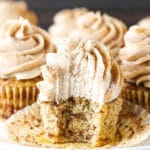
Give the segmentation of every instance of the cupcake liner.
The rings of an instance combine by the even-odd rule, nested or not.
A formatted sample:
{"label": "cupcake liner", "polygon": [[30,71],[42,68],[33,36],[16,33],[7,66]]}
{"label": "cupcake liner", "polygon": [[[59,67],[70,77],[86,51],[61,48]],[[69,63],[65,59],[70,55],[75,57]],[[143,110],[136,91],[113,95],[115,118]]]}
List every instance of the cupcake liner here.
{"label": "cupcake liner", "polygon": [[124,85],[121,95],[122,98],[123,96],[123,98],[132,102],[139,105],[144,108],[149,112],[150,112],[150,89],[143,87],[139,87],[135,86],[125,83],[125,87]]}
{"label": "cupcake liner", "polygon": [[[4,119],[7,118],[18,110],[19,110],[25,107],[26,106],[30,105],[35,102],[37,98],[38,90],[35,85],[35,82],[34,85],[32,80],[32,82],[28,81],[19,82],[19,83],[16,81],[13,81],[10,85],[8,84],[4,84],[0,82],[0,117]],[[17,85],[16,83],[17,82]]]}
{"label": "cupcake liner", "polygon": [[[100,147],[98,147],[94,148],[87,144],[75,143],[57,144],[53,144],[49,143],[49,140],[46,133],[45,132],[44,127],[42,122],[42,118],[40,115],[40,108],[38,104],[34,104],[31,106],[22,111],[17,112],[17,123],[16,120],[16,115],[13,119],[13,115],[9,120],[8,119],[7,126],[11,121],[13,125],[23,129],[22,130],[26,128],[26,134],[19,132],[19,136],[17,133],[17,138],[12,137],[14,141],[19,141],[20,144],[34,146],[40,146],[52,148],[66,148],[77,149],[75,148],[86,149],[98,149],[98,150],[106,148],[127,148],[131,147],[135,145],[141,146],[145,144],[145,142],[148,143],[148,141],[144,141],[149,139],[149,145],[150,143],[149,137],[150,133],[150,114],[145,110],[139,106],[132,103],[124,100],[123,108],[119,116],[119,120],[117,124],[116,142],[114,143],[110,143],[107,145]],[[0,135],[0,141],[3,142],[10,143],[13,141],[7,136],[6,136]],[[4,135],[6,134],[6,129],[4,128],[0,128],[0,132],[2,129]],[[24,123],[24,119],[21,120],[20,118],[26,118],[26,124]],[[38,122],[34,125],[33,124],[33,120],[30,118],[34,118],[34,122]],[[33,114],[33,108],[36,113],[36,116],[34,112]],[[9,131],[9,133],[15,131],[11,130],[13,131]],[[32,127],[31,129],[31,125],[32,123]],[[16,144],[18,143],[13,143]]]}

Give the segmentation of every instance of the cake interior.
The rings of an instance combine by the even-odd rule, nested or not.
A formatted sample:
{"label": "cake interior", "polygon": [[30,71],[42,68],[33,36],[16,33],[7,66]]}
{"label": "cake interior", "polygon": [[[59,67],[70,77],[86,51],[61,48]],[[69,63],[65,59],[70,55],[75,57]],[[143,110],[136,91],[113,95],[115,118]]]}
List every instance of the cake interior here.
{"label": "cake interior", "polygon": [[82,142],[89,143],[93,145],[102,145],[114,140],[115,139],[116,125],[118,118],[118,113],[120,112],[122,103],[121,100],[114,100],[113,102],[102,105],[96,102],[82,98],[79,97],[77,98],[70,97],[69,99],[58,104],[57,103],[53,101],[49,102],[42,102],[41,105],[41,111],[43,118],[44,125],[47,131],[49,138],[50,138],[52,143],[76,142]]}

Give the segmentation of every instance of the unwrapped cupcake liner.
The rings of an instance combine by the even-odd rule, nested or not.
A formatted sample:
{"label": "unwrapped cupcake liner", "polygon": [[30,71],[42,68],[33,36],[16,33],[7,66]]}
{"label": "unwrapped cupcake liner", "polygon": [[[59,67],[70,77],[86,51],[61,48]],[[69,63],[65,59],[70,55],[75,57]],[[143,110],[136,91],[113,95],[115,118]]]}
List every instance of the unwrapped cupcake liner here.
{"label": "unwrapped cupcake liner", "polygon": [[123,98],[132,102],[139,105],[144,108],[149,112],[150,112],[150,89],[143,87],[139,87],[133,86],[129,84],[126,84],[123,88],[121,95],[122,98],[123,96]]}
{"label": "unwrapped cupcake liner", "polygon": [[15,85],[7,86],[7,85],[5,86],[1,85],[0,88],[0,117],[4,119],[7,118],[18,110],[19,110],[29,105],[30,105],[36,101],[37,97],[38,89],[37,90],[36,86],[29,86],[25,85],[20,86],[20,87]]}
{"label": "unwrapped cupcake liner", "polygon": [[[60,149],[58,148],[69,149],[78,149],[76,148],[85,149],[91,149],[98,150],[106,148],[129,148],[136,145],[143,146],[145,141],[148,143],[146,140],[149,140],[149,144],[150,142],[149,138],[150,134],[150,114],[144,109],[143,108],[128,101],[124,100],[123,107],[122,111],[120,112],[119,119],[117,125],[116,142],[114,143],[110,143],[107,145],[100,147],[95,147],[97,148],[92,147],[88,144],[76,143],[56,144],[49,143],[49,139],[46,133],[45,132],[44,127],[42,122],[42,118],[40,112],[40,108],[37,103],[30,106],[23,111],[21,111],[17,112],[18,117],[16,117],[20,120],[20,118],[25,118],[27,119],[25,124],[22,124],[23,120],[16,122],[15,125],[21,127],[22,129],[26,129],[26,134],[19,132],[19,133],[18,137],[22,137],[20,139],[16,138],[12,138],[16,141],[19,141],[20,144],[31,146],[38,146]],[[11,143],[12,141],[9,137],[5,136],[5,139],[4,137],[6,143]],[[8,124],[11,120],[13,123],[13,117],[12,117],[7,121]],[[34,126],[32,122],[38,122],[38,126],[37,123]],[[6,133],[6,129],[3,129],[3,132]],[[0,141],[3,140],[0,134]],[[36,116],[33,112],[33,109],[35,113],[36,111]],[[34,121],[32,119],[30,118],[34,118]],[[16,120],[14,117],[14,121]],[[31,125],[32,123],[32,127],[31,129]],[[18,143],[13,143],[16,144]]]}

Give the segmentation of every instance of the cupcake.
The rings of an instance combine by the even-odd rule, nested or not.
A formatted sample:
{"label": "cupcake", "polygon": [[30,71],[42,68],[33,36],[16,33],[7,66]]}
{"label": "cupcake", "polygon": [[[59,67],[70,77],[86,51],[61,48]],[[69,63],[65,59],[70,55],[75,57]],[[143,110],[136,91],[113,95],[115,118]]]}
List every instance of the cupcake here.
{"label": "cupcake", "polygon": [[53,20],[54,24],[53,25],[49,27],[49,32],[55,45],[58,45],[59,41],[63,38],[67,38],[68,37],[70,32],[76,27],[76,19],[83,14],[84,14],[89,11],[85,8],[76,8],[72,9],[65,9],[60,11],[54,16]]}
{"label": "cupcake", "polygon": [[89,12],[77,18],[77,27],[73,31],[71,34],[72,37],[77,37],[79,38],[89,40],[87,39],[93,40],[100,41],[106,45],[110,51],[111,54],[113,58],[116,58],[118,56],[118,52],[120,49],[120,48],[124,46],[124,42],[123,38],[125,33],[127,29],[125,24],[121,21],[118,19],[113,17],[106,14],[103,14],[103,15],[99,12],[93,13],[95,12]]}
{"label": "cupcake", "polygon": [[139,25],[148,29],[150,29],[150,16],[146,16],[148,17],[145,17],[138,22],[138,26]]}
{"label": "cupcake", "polygon": [[[92,40],[99,41],[106,45],[110,50],[111,54],[114,58],[118,58],[118,52],[120,48],[124,46],[124,42],[123,38],[125,33],[127,29],[125,24],[121,21],[118,19],[113,17],[106,14],[103,14],[103,16],[100,12],[84,11],[83,12],[79,14],[75,16],[77,17],[72,17],[68,19],[67,17],[59,17],[53,19],[55,20],[59,20],[58,24],[54,23],[49,29],[50,34],[56,46],[59,45],[59,41],[62,39],[67,37],[76,38],[87,40]],[[71,12],[68,12],[70,15],[71,16]]]}
{"label": "cupcake", "polygon": [[7,20],[10,19],[16,19],[20,17],[20,16],[25,18],[28,19],[31,23],[36,24],[38,23],[37,17],[34,12],[30,11],[28,8],[26,3],[22,1],[0,1],[0,24],[1,24]]}
{"label": "cupcake", "polygon": [[49,138],[49,142],[54,143],[68,143],[72,142],[81,143],[88,143],[94,146],[98,146],[105,145],[106,143],[114,141],[116,132],[116,125],[118,118],[119,113],[122,108],[122,99],[117,98],[121,90],[122,82],[122,77],[119,69],[116,63],[112,61],[107,49],[104,45],[93,41],[82,41],[69,39],[61,43],[63,45],[59,45],[57,54],[51,53],[47,54],[47,64],[41,67],[44,80],[38,83],[37,85],[40,91],[38,102],[41,109],[41,113],[45,130]]}
{"label": "cupcake", "polygon": [[139,26],[132,26],[126,34],[125,37],[125,47],[121,49],[119,55],[121,62],[121,66],[125,80],[125,84],[122,91],[121,96],[128,100],[140,105],[146,109],[150,112],[150,31],[147,29],[143,27]]}
{"label": "cupcake", "polygon": [[15,20],[8,20],[0,26],[0,83],[0,118],[6,118],[18,110],[36,101],[38,91],[36,87],[36,83],[41,79],[41,73],[40,66],[45,64],[45,53],[53,51],[53,47],[50,41],[49,34],[45,31],[38,27],[33,25],[27,20],[22,18]]}

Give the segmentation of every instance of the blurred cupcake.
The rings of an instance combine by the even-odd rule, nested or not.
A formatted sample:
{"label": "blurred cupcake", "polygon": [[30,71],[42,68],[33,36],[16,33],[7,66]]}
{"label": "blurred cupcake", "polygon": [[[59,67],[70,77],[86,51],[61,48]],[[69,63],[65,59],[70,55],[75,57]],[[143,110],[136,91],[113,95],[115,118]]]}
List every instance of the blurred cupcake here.
{"label": "blurred cupcake", "polygon": [[50,41],[49,34],[45,31],[38,27],[33,25],[27,20],[21,18],[17,20],[8,20],[0,26],[0,83],[0,117],[5,118],[9,117],[13,113],[18,110],[36,101],[38,91],[36,87],[36,82],[41,79],[41,73],[40,66],[45,64],[45,53],[53,51],[53,47]]}
{"label": "blurred cupcake", "polygon": [[139,25],[148,29],[150,29],[150,16],[146,16],[148,17],[145,17],[138,22]]}
{"label": "blurred cupcake", "polygon": [[[125,33],[127,29],[125,24],[121,21],[116,18],[110,16],[106,14],[102,15],[98,12],[87,11],[86,9],[76,9],[68,11],[67,10],[67,15],[61,15],[60,17],[56,15],[54,18],[54,25],[52,25],[49,29],[50,34],[55,44],[58,45],[58,44],[62,38],[70,37],[74,38],[78,38],[86,40],[91,40],[100,41],[104,43],[110,50],[112,56],[115,58],[118,56],[118,52],[121,47],[124,46],[124,42],[123,38]],[[75,13],[77,15],[71,15]]]}
{"label": "blurred cupcake", "polygon": [[49,27],[49,32],[52,38],[53,42],[57,45],[62,38],[66,38],[68,37],[70,32],[76,27],[76,19],[83,14],[84,14],[89,11],[85,8],[76,8],[72,9],[66,9],[62,10],[55,15],[53,19],[54,24],[53,25]]}
{"label": "blurred cupcake", "polygon": [[20,17],[20,16],[25,18],[28,19],[31,23],[36,24],[38,23],[37,17],[34,12],[30,11],[28,8],[26,3],[22,1],[0,1],[0,24],[1,24],[8,19],[16,19]]}
{"label": "blurred cupcake", "polygon": [[84,39],[88,39],[93,40],[100,41],[106,45],[110,50],[112,56],[115,58],[118,56],[118,52],[123,45],[124,45],[124,41],[123,38],[126,31],[126,26],[123,22],[118,19],[113,17],[106,14],[103,14],[103,15],[99,12],[93,13],[95,12],[89,12],[77,18],[77,28],[75,28],[71,34],[72,37],[76,37]]}
{"label": "blurred cupcake", "polygon": [[125,79],[125,83],[124,87],[122,91],[122,95],[124,98],[133,102],[140,105],[146,109],[150,112],[150,31],[147,29],[143,27],[139,26],[134,26],[129,29],[125,36],[125,47],[121,49],[119,54],[120,54],[121,65],[123,72],[124,77]]}

